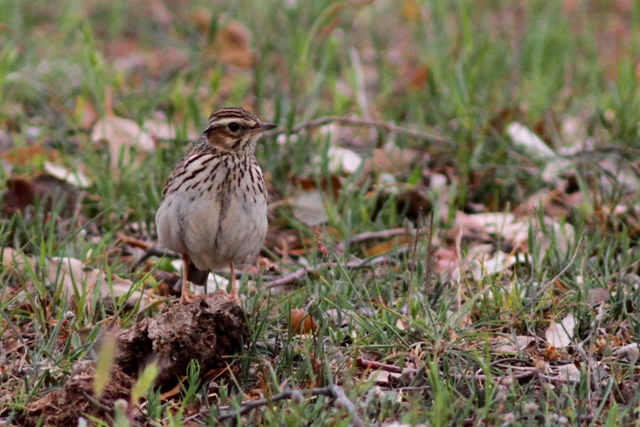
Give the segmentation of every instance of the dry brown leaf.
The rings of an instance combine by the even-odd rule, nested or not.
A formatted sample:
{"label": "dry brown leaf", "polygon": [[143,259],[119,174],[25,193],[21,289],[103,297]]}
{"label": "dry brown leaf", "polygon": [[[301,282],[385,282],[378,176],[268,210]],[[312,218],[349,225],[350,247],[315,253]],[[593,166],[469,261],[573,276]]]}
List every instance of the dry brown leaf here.
{"label": "dry brown leaf", "polygon": [[59,156],[56,150],[45,148],[39,145],[31,145],[27,146],[21,146],[12,148],[0,154],[0,158],[13,165],[27,166],[36,164],[43,160],[49,161],[54,163],[59,162]]}
{"label": "dry brown leaf", "polygon": [[318,326],[317,324],[311,315],[306,313],[303,309],[292,309],[290,315],[290,331],[294,334],[305,334],[316,331]]}
{"label": "dry brown leaf", "polygon": [[219,61],[242,67],[252,67],[254,60],[254,56],[250,47],[250,35],[249,31],[244,25],[237,21],[230,21],[225,27],[221,29],[217,35],[215,43],[215,48]]}
{"label": "dry brown leaf", "polygon": [[[123,166],[129,165],[130,163],[137,164],[145,154],[155,151],[155,143],[152,137],[146,132],[134,121],[108,114],[97,122],[94,126],[91,133],[91,140],[94,142],[106,141],[108,145],[111,156],[112,166],[117,167],[119,162],[120,153],[123,152],[123,158],[122,162]],[[138,158],[132,161],[130,158],[130,151],[133,147],[137,149]]]}
{"label": "dry brown leaf", "polygon": [[61,213],[68,213],[73,211],[77,198],[77,190],[65,182],[53,176],[42,174],[31,179],[15,177],[7,179],[7,189],[4,200],[3,210],[5,214],[10,215],[17,211],[24,211],[28,206],[33,206],[36,200],[41,200],[44,204],[45,211],[51,211],[54,204],[63,199],[66,202]]}
{"label": "dry brown leaf", "polygon": [[400,171],[405,173],[411,169],[414,164],[421,160],[421,157],[419,152],[415,150],[404,148],[400,148],[392,143],[387,143],[381,148],[374,149],[372,155],[370,162],[371,168],[375,171],[396,174]]}
{"label": "dry brown leaf", "polygon": [[371,247],[364,250],[365,256],[368,257],[374,257],[383,254],[400,247],[412,245],[415,239],[415,237],[408,235],[402,235],[393,238],[381,243],[375,245]]}
{"label": "dry brown leaf", "polygon": [[201,34],[206,35],[209,33],[211,22],[213,15],[212,11],[207,8],[197,8],[191,15],[191,19],[196,26],[198,30]]}
{"label": "dry brown leaf", "polygon": [[416,0],[404,0],[402,3],[402,11],[403,15],[408,21],[413,22],[420,22],[422,19],[422,15],[421,4]]}

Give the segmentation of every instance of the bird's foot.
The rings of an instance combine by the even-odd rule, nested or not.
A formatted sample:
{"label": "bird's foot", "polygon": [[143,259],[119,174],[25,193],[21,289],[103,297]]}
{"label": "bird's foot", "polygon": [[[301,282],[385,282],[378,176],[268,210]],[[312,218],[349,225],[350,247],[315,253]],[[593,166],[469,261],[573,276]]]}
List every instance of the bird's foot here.
{"label": "bird's foot", "polygon": [[189,292],[185,292],[183,291],[181,295],[180,302],[182,304],[189,304],[194,302],[197,295],[193,294]]}
{"label": "bird's foot", "polygon": [[194,294],[190,292],[189,287],[189,282],[187,281],[183,281],[181,293],[180,302],[182,304],[189,304],[194,302],[197,295]]}

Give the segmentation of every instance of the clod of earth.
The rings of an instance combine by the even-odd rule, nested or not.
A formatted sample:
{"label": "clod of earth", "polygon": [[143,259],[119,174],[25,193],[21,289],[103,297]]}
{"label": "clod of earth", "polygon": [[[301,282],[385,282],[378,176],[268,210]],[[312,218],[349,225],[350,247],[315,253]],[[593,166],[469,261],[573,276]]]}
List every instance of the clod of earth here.
{"label": "clod of earth", "polygon": [[152,357],[156,357],[160,370],[154,386],[166,391],[176,384],[179,378],[185,375],[191,359],[199,361],[202,373],[225,367],[229,362],[228,356],[239,352],[248,336],[245,314],[240,306],[229,300],[225,294],[213,293],[198,298],[191,304],[175,304],[154,317],[145,319],[131,328],[118,332],[118,352],[115,366],[105,390],[99,398],[93,393],[94,369],[90,362],[81,360],[63,387],[48,394],[39,400],[29,404],[18,420],[23,426],[77,426],[79,417],[94,416],[107,421],[114,416],[114,404],[118,399],[130,400],[131,389],[137,377]]}

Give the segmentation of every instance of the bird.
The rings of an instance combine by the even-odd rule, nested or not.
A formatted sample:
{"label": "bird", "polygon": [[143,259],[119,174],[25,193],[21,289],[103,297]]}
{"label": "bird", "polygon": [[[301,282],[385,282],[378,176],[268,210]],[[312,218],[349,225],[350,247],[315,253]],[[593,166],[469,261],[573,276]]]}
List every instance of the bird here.
{"label": "bird", "polygon": [[195,297],[189,290],[189,282],[200,285],[205,284],[209,271],[229,266],[231,286],[229,298],[239,304],[237,281],[235,277],[234,264],[256,256],[261,248],[268,229],[267,210],[268,195],[263,174],[255,156],[257,142],[265,131],[275,128],[276,124],[262,122],[255,114],[242,108],[223,108],[210,115],[206,128],[190,152],[175,166],[164,187],[161,202],[155,217],[156,227],[160,243],[170,250],[182,255],[183,266],[181,303],[191,303]]}

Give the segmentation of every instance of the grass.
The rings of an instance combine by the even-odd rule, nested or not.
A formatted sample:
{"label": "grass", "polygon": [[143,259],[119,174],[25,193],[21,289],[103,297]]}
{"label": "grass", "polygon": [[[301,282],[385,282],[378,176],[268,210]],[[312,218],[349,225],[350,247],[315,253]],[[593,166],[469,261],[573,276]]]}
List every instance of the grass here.
{"label": "grass", "polygon": [[[218,415],[238,409],[248,399],[276,395],[285,389],[308,389],[340,384],[365,425],[384,425],[394,420],[411,425],[635,425],[639,401],[637,365],[617,356],[614,350],[638,340],[640,329],[635,313],[638,304],[637,195],[621,182],[622,171],[637,167],[638,131],[639,96],[637,67],[640,9],[611,2],[411,1],[350,3],[277,1],[197,2],[190,4],[118,1],[108,4],[67,0],[57,2],[0,0],[0,130],[10,136],[9,154],[36,144],[44,150],[22,163],[13,162],[13,174],[34,175],[53,150],[63,165],[82,168],[93,180],[79,212],[69,213],[60,202],[48,210],[43,202],[21,214],[3,216],[0,225],[1,244],[33,257],[37,264],[15,276],[6,265],[1,276],[0,417],[10,423],[29,403],[62,386],[79,360],[96,357],[96,340],[114,318],[123,329],[137,320],[121,300],[104,301],[97,291],[81,290],[80,304],[72,305],[62,295],[60,280],[49,280],[44,271],[51,257],[74,257],[93,267],[133,280],[137,288],[162,289],[162,279],[153,272],[161,259],[134,269],[136,252],[118,238],[122,234],[154,243],[154,218],[165,179],[188,147],[189,130],[202,128],[210,111],[225,105],[247,106],[284,129],[323,116],[358,116],[434,132],[450,142],[435,143],[403,135],[340,127],[337,144],[350,147],[368,161],[386,142],[417,151],[419,160],[391,171],[396,183],[384,188],[385,175],[373,165],[343,176],[339,194],[326,196],[328,221],[315,229],[300,222],[286,203],[275,209],[270,224],[275,236],[294,235],[294,251],[284,257],[269,246],[270,259],[284,273],[328,261],[338,265],[320,269],[286,292],[271,291],[246,274],[241,283],[252,336],[246,349],[234,361],[236,375],[208,383],[199,382],[197,365],[179,395],[163,401],[157,391],[149,390],[142,418],[150,425],[182,425],[187,419],[216,426]],[[532,194],[563,190],[558,221],[573,225],[577,239],[565,246],[549,228],[550,250],[540,251],[541,239],[530,231],[527,247],[518,252],[516,265],[500,274],[455,280],[426,267],[428,238],[389,251],[393,262],[372,268],[345,268],[354,256],[364,259],[371,242],[348,244],[355,234],[417,225],[408,203],[398,203],[402,189],[417,189],[434,209],[434,249],[455,249],[456,211],[513,211]],[[268,179],[273,204],[290,196],[292,182],[301,177],[331,181],[327,163],[328,138],[321,131],[264,139],[256,154]],[[99,117],[109,111],[140,123],[160,112],[178,130],[175,140],[164,141],[138,165],[111,170],[107,146],[91,142],[87,116],[93,108]],[[542,163],[514,147],[504,128],[511,121],[522,123],[556,148],[592,141],[594,148],[616,147],[613,158],[595,154],[575,158],[560,182],[545,182]],[[269,404],[246,415],[245,425],[348,425],[352,415],[323,395]],[[540,345],[507,357],[491,347],[498,336],[544,336],[552,318],[559,322],[571,312],[578,321],[569,354]],[[232,20],[243,23],[256,59],[253,68],[239,67],[219,61],[220,53],[219,35]],[[581,374],[575,382],[510,379],[520,366],[548,369],[573,361]],[[377,381],[355,363],[358,357],[410,369],[402,376]],[[287,327],[291,308],[305,308],[319,324],[309,336],[291,335]],[[508,237],[496,233],[487,241],[465,235],[460,245],[464,256],[483,242],[502,250]],[[589,290],[605,289],[612,298],[599,310],[589,302]],[[316,245],[316,230],[330,252],[324,258]],[[445,177],[444,188],[429,188],[437,175]],[[607,369],[602,379],[593,376],[596,369]],[[548,286],[536,300],[530,300],[548,282]]]}

